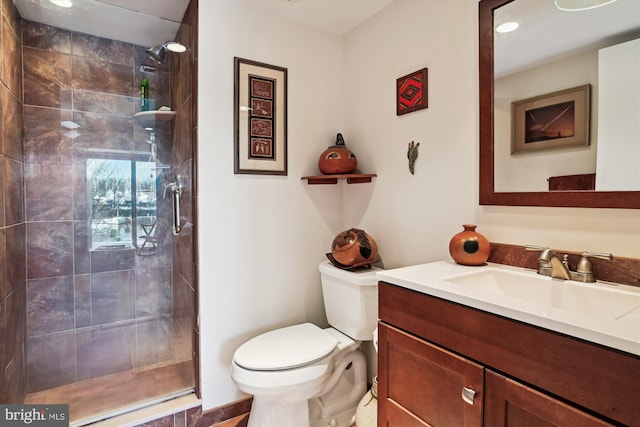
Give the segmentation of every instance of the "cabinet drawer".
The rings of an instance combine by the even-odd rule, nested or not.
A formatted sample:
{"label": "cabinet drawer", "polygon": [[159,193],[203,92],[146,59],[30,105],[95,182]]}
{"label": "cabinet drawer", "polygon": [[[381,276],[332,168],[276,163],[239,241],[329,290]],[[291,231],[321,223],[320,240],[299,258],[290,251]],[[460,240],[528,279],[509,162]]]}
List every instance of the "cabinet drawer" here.
{"label": "cabinet drawer", "polygon": [[560,426],[585,427],[614,427],[614,425],[593,417],[592,416],[562,402],[494,372],[486,369],[485,376],[485,426],[490,427],[556,427]]}
{"label": "cabinet drawer", "polygon": [[[379,327],[379,401],[381,417],[386,421],[387,426],[395,425],[390,420],[398,421],[398,417],[402,417],[408,425],[429,425],[435,427],[457,426],[462,427],[478,427],[482,426],[484,392],[483,367],[479,365],[410,335],[388,325],[381,323]],[[475,394],[472,401],[468,403],[462,399],[463,388],[468,388],[467,396]]]}

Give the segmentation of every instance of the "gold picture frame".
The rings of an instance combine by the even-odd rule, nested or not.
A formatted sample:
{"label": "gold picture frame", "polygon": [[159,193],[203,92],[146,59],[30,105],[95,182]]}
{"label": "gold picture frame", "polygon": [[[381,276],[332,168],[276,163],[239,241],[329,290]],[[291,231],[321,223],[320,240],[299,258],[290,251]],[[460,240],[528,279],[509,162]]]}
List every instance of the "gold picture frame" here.
{"label": "gold picture frame", "polygon": [[554,92],[518,101],[512,103],[512,138],[511,153],[515,154],[560,148],[588,146],[590,142],[590,96],[591,88],[589,84]]}

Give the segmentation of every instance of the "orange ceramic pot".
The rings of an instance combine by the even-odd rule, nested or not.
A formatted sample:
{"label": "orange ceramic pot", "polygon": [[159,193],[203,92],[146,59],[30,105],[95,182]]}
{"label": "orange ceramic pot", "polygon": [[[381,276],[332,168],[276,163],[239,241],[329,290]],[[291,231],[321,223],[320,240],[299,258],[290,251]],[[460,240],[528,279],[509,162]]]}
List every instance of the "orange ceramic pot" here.
{"label": "orange ceramic pot", "polygon": [[490,254],[490,243],[483,235],[475,231],[476,225],[467,225],[463,225],[464,231],[458,233],[451,238],[449,245],[449,251],[452,257],[457,263],[462,265],[477,266],[485,264]]}
{"label": "orange ceramic pot", "polygon": [[332,243],[332,259],[339,263],[338,267],[358,267],[375,263],[378,259],[378,248],[374,239],[363,230],[352,228],[338,234],[334,239]]}
{"label": "orange ceramic pot", "polygon": [[319,169],[324,174],[348,174],[354,172],[357,167],[357,161],[356,157],[346,146],[342,135],[338,132],[335,145],[328,148],[320,155],[319,162]]}

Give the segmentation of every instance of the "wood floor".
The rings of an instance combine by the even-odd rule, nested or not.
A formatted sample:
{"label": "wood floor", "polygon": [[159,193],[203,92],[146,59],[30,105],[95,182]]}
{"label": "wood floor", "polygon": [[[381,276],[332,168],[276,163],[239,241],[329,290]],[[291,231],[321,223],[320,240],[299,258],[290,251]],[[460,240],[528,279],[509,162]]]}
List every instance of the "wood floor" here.
{"label": "wood floor", "polygon": [[178,392],[192,389],[194,384],[194,370],[192,361],[187,361],[176,364],[149,369],[128,371],[86,380],[31,394],[27,398],[27,403],[34,404],[70,404],[70,423],[75,424],[87,420],[92,420],[101,415],[105,416],[114,412],[134,405],[152,401]]}

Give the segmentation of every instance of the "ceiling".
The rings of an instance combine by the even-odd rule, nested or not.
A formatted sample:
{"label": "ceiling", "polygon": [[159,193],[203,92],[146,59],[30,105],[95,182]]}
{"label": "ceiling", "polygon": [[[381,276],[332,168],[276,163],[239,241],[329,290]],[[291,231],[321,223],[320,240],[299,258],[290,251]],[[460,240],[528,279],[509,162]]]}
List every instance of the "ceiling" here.
{"label": "ceiling", "polygon": [[[65,29],[145,46],[154,46],[173,39],[190,0],[76,0],[77,6],[67,9],[53,5],[47,0],[13,0],[21,16],[25,19]],[[344,35],[391,3],[392,0],[255,0],[251,4],[271,13],[308,25],[333,34]]]}
{"label": "ceiling", "polygon": [[[540,57],[553,58],[583,49],[584,44],[593,45],[611,43],[611,39],[640,35],[640,0],[620,0],[592,11],[572,12],[562,12],[553,7],[553,0],[519,0],[499,9],[495,23],[517,18],[521,26],[517,31],[500,37],[496,36],[496,61],[495,72],[497,76],[531,66],[541,61]],[[190,0],[76,0],[78,7],[64,9],[53,5],[47,0],[14,0],[20,15],[26,19],[66,29],[145,46],[154,46],[173,39]],[[351,31],[391,4],[394,0],[243,0],[243,3],[332,34],[343,35]],[[421,0],[436,2],[442,2],[451,0]]]}
{"label": "ceiling", "polygon": [[494,74],[499,77],[566,56],[580,53],[639,37],[640,33],[640,0],[619,0],[604,6],[589,10],[572,12],[560,11],[554,5],[553,0],[515,1],[498,9],[495,13],[494,26],[510,21],[516,21],[521,25],[514,33],[494,34],[495,54]]}

